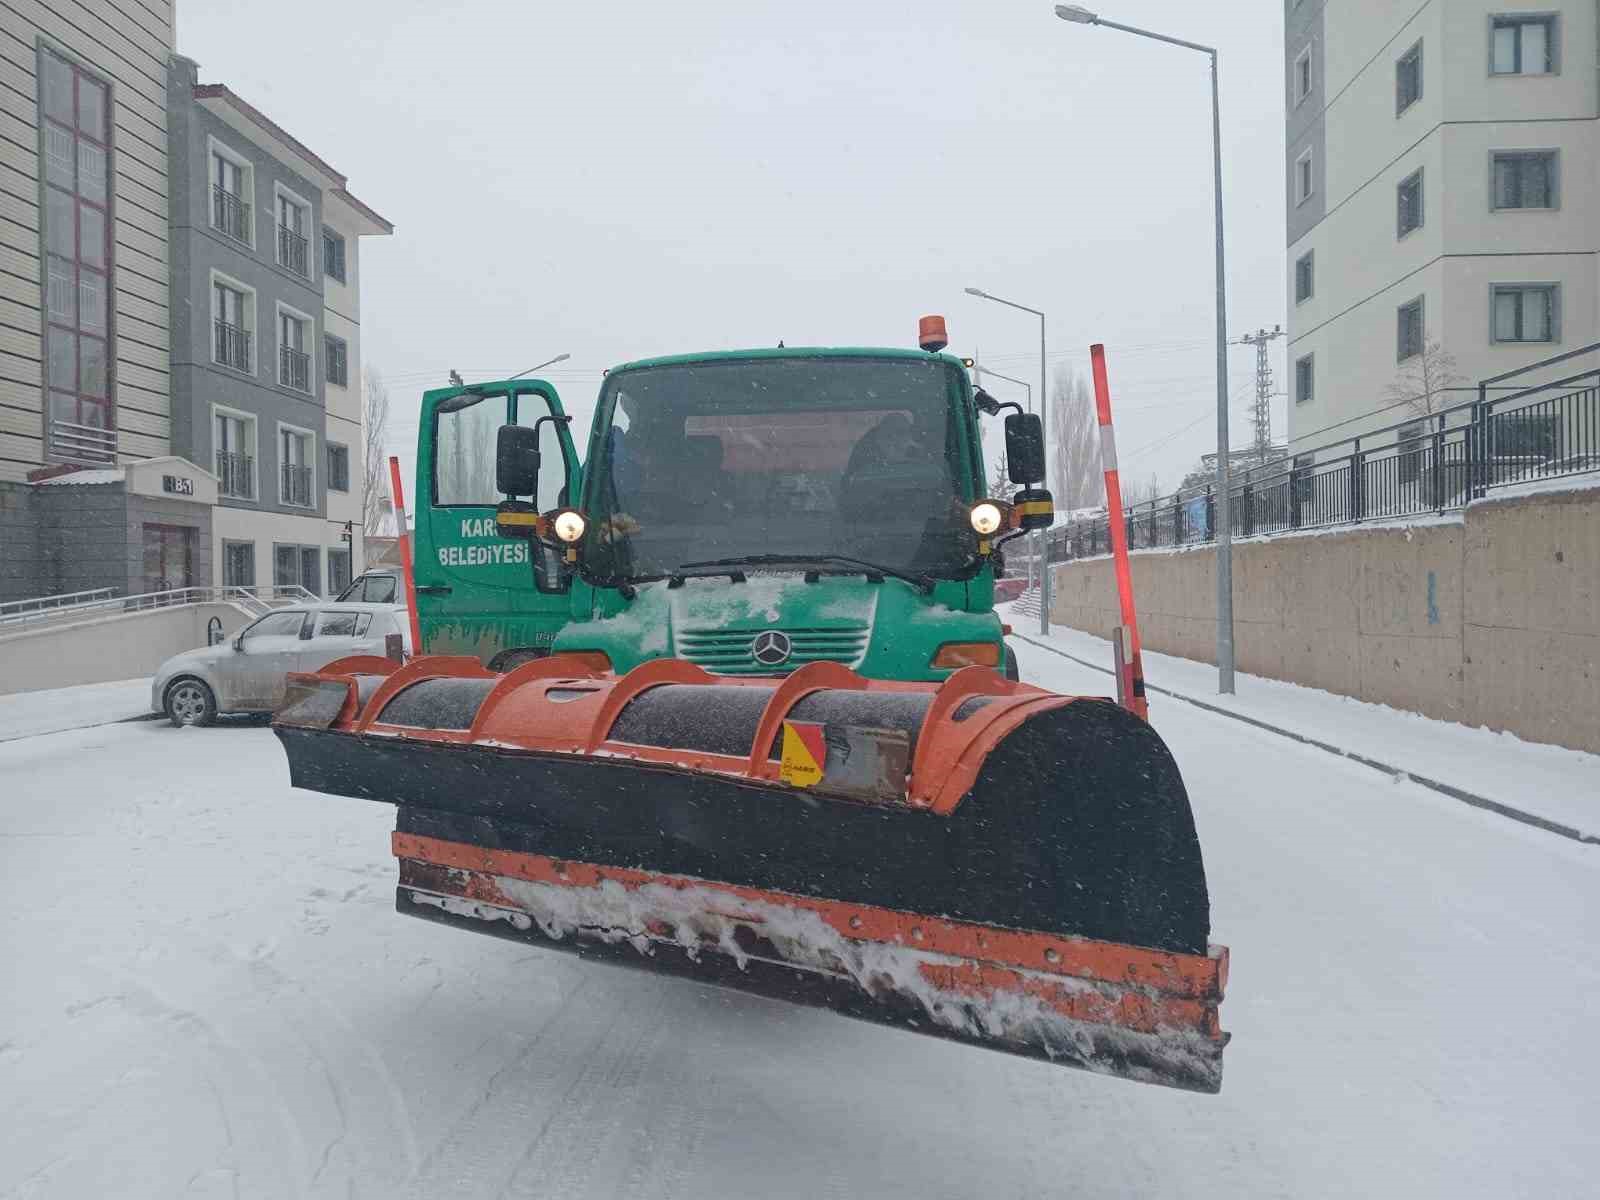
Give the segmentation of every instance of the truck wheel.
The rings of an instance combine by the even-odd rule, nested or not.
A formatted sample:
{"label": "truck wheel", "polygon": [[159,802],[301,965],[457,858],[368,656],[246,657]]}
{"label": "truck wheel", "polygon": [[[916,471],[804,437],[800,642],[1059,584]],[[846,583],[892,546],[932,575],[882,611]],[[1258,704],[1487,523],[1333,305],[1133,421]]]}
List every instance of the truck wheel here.
{"label": "truck wheel", "polygon": [[1017,659],[1010,645],[1006,644],[1004,648],[1003,672],[1006,679],[1015,682],[1020,681],[1020,677]]}
{"label": "truck wheel", "polygon": [[209,726],[215,721],[217,710],[215,697],[210,687],[200,680],[192,678],[182,678],[170,684],[165,693],[164,706],[168,718],[175,727],[196,726]]}

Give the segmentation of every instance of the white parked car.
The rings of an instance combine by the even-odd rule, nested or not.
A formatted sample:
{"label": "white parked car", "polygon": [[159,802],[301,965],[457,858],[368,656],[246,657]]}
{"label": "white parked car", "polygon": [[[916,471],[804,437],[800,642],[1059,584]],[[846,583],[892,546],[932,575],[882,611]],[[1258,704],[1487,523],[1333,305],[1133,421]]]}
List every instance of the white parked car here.
{"label": "white parked car", "polygon": [[271,611],[243,629],[233,639],[173,656],[162,664],[152,681],[151,710],[165,713],[175,725],[209,725],[219,714],[271,712],[283,699],[287,672],[313,671],[340,657],[359,654],[384,656],[388,636],[398,634],[407,653],[411,650],[406,610],[392,605],[332,601],[298,603]]}

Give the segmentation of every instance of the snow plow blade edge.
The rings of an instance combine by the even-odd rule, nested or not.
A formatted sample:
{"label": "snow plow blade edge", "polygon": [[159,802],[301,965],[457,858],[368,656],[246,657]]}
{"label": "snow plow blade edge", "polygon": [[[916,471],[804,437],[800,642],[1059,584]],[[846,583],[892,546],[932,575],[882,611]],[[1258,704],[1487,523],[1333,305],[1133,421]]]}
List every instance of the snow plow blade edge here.
{"label": "snow plow blade edge", "polygon": [[669,659],[620,677],[597,674],[553,657],[496,676],[469,659],[423,659],[378,673],[375,659],[351,660],[295,677],[275,723],[296,786],[397,804],[398,910],[411,915],[1110,1075],[1204,1092],[1219,1091],[1224,1044],[1218,1010],[1227,978],[1226,950],[1208,945],[1209,907],[1193,819],[1174,763],[1151,727],[1105,701],[1065,698],[970,667],[938,685],[868,681],[831,662],[804,667],[786,678],[724,679]]}

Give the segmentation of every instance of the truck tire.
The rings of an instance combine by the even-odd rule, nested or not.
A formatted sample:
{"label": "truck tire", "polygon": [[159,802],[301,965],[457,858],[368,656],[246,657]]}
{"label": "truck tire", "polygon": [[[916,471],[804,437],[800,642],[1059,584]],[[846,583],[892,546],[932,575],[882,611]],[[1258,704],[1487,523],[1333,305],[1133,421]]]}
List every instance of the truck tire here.
{"label": "truck tire", "polygon": [[197,726],[211,726],[217,717],[217,704],[213,691],[202,681],[192,677],[181,677],[170,684],[165,691],[163,708],[174,727]]}
{"label": "truck tire", "polygon": [[1014,652],[1009,644],[1004,644],[1003,672],[1006,679],[1015,682],[1020,681],[1020,675],[1017,660]]}

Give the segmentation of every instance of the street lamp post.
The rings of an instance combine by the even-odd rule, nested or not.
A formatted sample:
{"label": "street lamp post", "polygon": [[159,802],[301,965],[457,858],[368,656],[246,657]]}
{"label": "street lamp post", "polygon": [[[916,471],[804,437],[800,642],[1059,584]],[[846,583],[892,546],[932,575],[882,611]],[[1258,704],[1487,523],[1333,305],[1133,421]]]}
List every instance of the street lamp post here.
{"label": "street lamp post", "polygon": [[570,353],[562,353],[514,375],[509,378],[514,380],[525,376],[544,367],[570,359]]}
{"label": "street lamp post", "polygon": [[1214,48],[1108,20],[1079,5],[1056,4],[1056,16],[1071,23],[1101,26],[1208,54],[1211,68],[1215,242],[1217,435],[1218,479],[1216,494],[1216,578],[1218,687],[1220,694],[1234,693],[1234,649],[1232,592],[1230,435],[1228,425],[1228,393],[1223,203],[1218,86],[1218,51]]}
{"label": "street lamp post", "polygon": [[[1047,396],[1046,328],[1045,314],[1038,309],[996,296],[974,287],[968,287],[963,290],[969,295],[1011,307],[1038,316],[1040,326],[1040,406],[1039,413],[1042,439],[1047,449],[1046,461],[1048,465]],[[1040,634],[1048,637],[1051,587],[1048,566],[1045,557],[1047,546],[1044,534],[1041,530],[1036,536],[1036,549],[1041,565],[1040,602]]]}
{"label": "street lamp post", "polygon": [[984,366],[980,363],[974,362],[973,371],[980,376],[987,375],[1023,387],[1026,393],[1025,406],[1030,413],[1032,410],[1031,405],[1032,385],[1027,381],[1009,376],[993,370]]}

